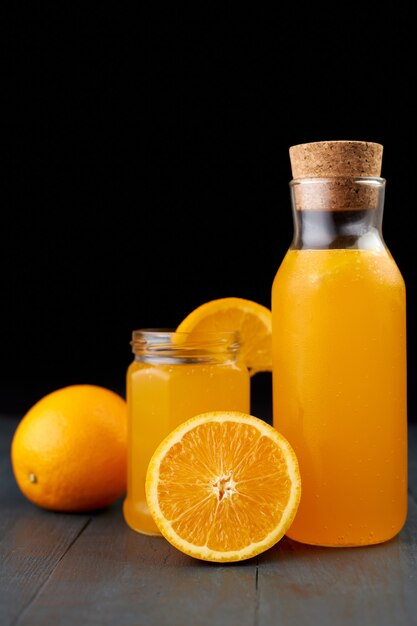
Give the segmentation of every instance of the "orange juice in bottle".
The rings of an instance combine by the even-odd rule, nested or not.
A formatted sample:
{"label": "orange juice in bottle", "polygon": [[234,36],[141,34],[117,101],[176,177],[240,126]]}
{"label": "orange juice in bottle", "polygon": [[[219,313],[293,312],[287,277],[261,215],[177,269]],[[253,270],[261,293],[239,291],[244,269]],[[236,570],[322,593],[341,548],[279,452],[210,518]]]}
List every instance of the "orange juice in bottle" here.
{"label": "orange juice in bottle", "polygon": [[148,464],[153,453],[161,441],[176,427],[187,419],[200,413],[216,410],[235,410],[250,413],[250,386],[248,370],[239,359],[239,334],[234,332],[181,333],[168,331],[138,330],[133,333],[132,345],[135,358],[129,367],[127,375],[127,394],[129,421],[128,452],[128,487],[123,509],[125,520],[131,528],[144,534],[155,535],[160,534],[147,508],[145,493],[145,480]]}
{"label": "orange juice in bottle", "polygon": [[325,546],[356,546],[378,543],[390,539],[400,531],[406,518],[407,486],[406,460],[407,438],[406,405],[406,378],[405,289],[402,277],[382,238],[381,229],[385,181],[379,177],[383,146],[362,142],[321,142],[296,146],[290,150],[294,179],[291,183],[294,223],[294,240],[277,273],[272,291],[273,337],[273,395],[275,427],[288,438],[298,457],[302,481],[301,503],[287,536],[301,542]]}

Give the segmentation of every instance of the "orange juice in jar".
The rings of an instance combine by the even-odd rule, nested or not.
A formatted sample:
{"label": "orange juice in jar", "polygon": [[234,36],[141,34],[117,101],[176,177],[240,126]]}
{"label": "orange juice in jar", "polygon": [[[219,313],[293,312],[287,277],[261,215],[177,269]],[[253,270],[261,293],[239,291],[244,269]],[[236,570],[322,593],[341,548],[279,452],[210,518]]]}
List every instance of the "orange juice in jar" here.
{"label": "orange juice in jar", "polygon": [[127,394],[129,421],[128,450],[128,487],[123,509],[126,522],[133,529],[144,534],[158,535],[159,531],[153,521],[147,507],[145,495],[145,480],[148,463],[157,446],[172,430],[187,419],[200,413],[216,410],[236,410],[248,413],[250,408],[250,383],[248,370],[239,358],[239,334],[234,332],[204,332],[182,333],[160,330],[138,330],[133,333],[132,347],[135,357],[127,372]]}
{"label": "orange juice in jar", "polygon": [[306,144],[293,148],[292,164],[297,173],[291,184],[295,227],[294,240],[277,273],[272,289],[274,426],[290,440],[298,457],[303,488],[299,509],[287,536],[302,542],[325,546],[352,546],[373,544],[388,540],[399,532],[406,518],[407,488],[406,354],[406,317],[404,281],[382,238],[381,229],[385,180],[379,177],[381,145],[358,142],[323,142],[318,144]]}

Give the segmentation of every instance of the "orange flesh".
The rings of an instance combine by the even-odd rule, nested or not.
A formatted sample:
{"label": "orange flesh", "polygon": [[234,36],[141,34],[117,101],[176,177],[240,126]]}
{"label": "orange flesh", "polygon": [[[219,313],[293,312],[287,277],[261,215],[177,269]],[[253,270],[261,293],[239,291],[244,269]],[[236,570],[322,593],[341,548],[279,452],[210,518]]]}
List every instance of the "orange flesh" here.
{"label": "orange flesh", "polygon": [[217,551],[241,550],[252,543],[260,541],[274,529],[281,518],[290,497],[291,482],[283,453],[274,442],[264,436],[253,426],[226,422],[204,424],[197,430],[189,431],[177,444],[173,445],[161,462],[159,473],[158,498],[163,516],[171,522],[173,530],[181,537],[197,546],[204,546]]}
{"label": "orange flesh", "polygon": [[403,280],[393,260],[386,251],[344,250],[292,250],[287,253],[274,282],[272,297],[274,374],[274,426],[289,440],[297,455],[303,487],[299,509],[288,535],[302,542],[323,545],[357,545],[381,542],[394,536],[402,527],[406,514],[406,383],[405,292]]}
{"label": "orange flesh", "polygon": [[241,338],[240,358],[250,369],[252,374],[258,371],[271,371],[271,313],[269,309],[255,302],[239,298],[223,298],[216,300],[210,301],[202,305],[189,314],[178,327],[178,331],[194,332],[221,331],[239,331]]}

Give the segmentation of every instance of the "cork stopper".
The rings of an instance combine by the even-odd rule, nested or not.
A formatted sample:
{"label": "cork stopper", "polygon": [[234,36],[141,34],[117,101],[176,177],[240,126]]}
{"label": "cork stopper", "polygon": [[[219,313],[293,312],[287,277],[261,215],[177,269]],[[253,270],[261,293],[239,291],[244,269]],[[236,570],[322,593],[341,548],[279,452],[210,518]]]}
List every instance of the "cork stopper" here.
{"label": "cork stopper", "polygon": [[[293,188],[296,208],[300,210],[360,210],[376,208],[380,193],[379,184],[374,182],[360,181],[361,178],[379,178],[381,173],[383,146],[377,143],[358,141],[324,141],[295,145],[290,148],[290,156],[293,178],[295,183]],[[321,179],[334,179],[325,181]]]}
{"label": "cork stopper", "polygon": [[324,141],[296,145],[290,148],[290,156],[293,179],[308,178],[345,177],[379,177],[381,173],[383,146],[376,143],[357,141]]}

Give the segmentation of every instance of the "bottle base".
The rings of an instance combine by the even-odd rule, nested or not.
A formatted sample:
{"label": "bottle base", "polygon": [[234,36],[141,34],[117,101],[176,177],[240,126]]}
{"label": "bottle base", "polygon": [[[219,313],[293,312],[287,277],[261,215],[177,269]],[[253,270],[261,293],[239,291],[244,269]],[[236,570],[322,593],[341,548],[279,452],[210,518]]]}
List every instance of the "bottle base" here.
{"label": "bottle base", "polygon": [[358,540],[317,540],[306,538],[302,538],[296,535],[292,535],[291,533],[287,533],[286,536],[293,541],[306,545],[317,547],[330,548],[350,548],[365,547],[385,543],[395,538],[401,530],[400,528],[398,531],[385,537],[376,537],[372,538],[368,537],[361,538]]}

